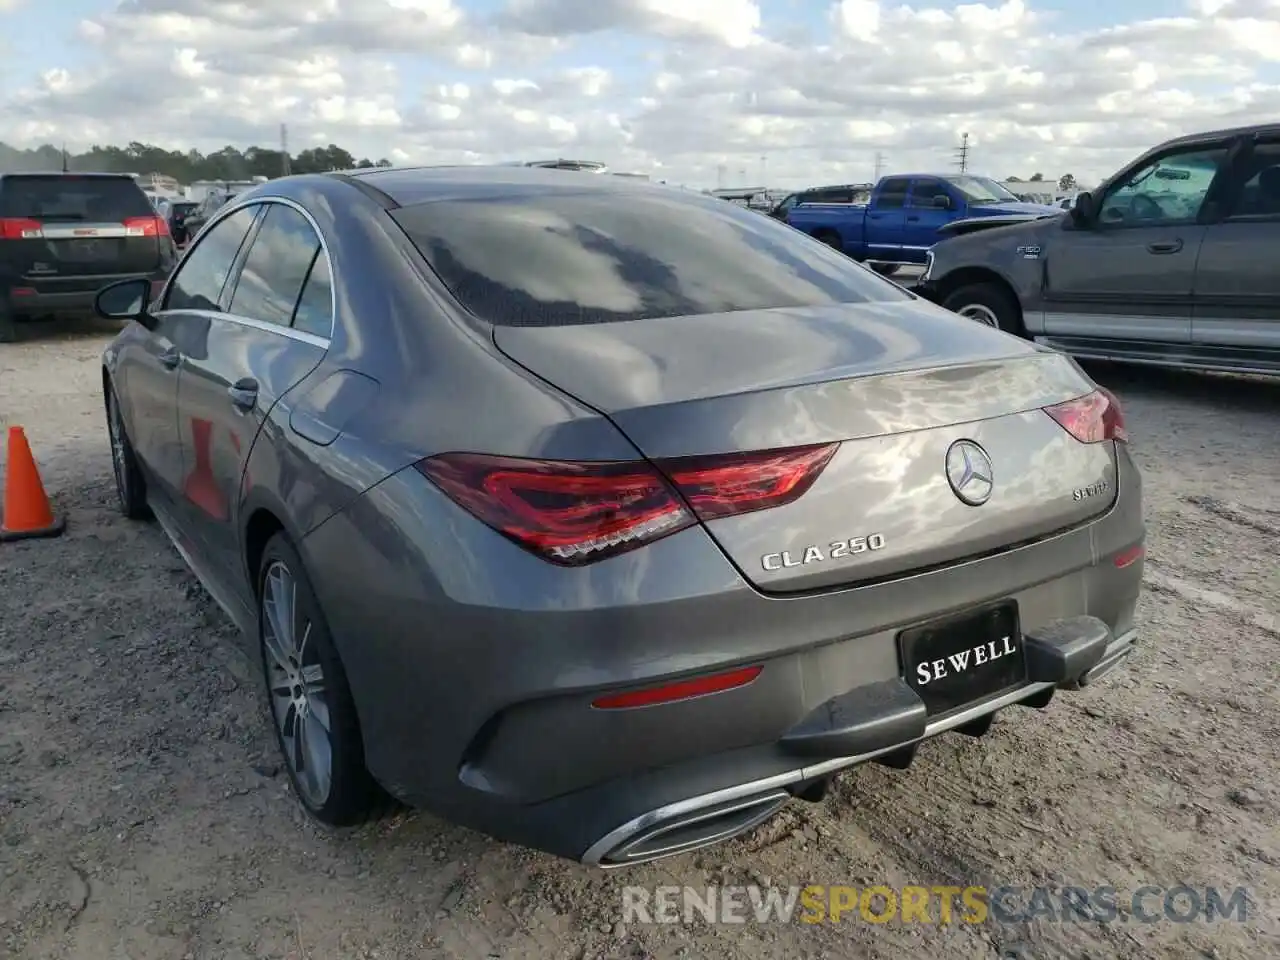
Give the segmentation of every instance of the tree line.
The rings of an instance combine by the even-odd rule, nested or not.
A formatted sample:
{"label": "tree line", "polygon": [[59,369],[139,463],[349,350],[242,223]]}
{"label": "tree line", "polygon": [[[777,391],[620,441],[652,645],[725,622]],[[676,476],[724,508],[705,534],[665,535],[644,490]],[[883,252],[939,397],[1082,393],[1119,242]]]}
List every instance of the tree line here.
{"label": "tree line", "polygon": [[213,153],[203,154],[196,150],[176,151],[137,142],[122,146],[94,146],[84,153],[72,153],[50,144],[32,149],[20,149],[0,142],[0,172],[60,171],[165,174],[184,184],[199,180],[244,180],[256,176],[275,177],[290,173],[314,173],[334,170],[391,165],[390,160],[361,158],[334,144],[303,150],[295,155],[287,155],[279,150],[253,146],[244,150],[228,145]]}

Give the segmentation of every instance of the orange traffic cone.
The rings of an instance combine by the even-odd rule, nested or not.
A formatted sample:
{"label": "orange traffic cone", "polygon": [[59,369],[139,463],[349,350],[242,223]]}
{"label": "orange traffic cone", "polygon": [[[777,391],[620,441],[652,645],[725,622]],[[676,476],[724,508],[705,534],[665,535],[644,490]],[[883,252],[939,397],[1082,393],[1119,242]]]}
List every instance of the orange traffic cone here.
{"label": "orange traffic cone", "polygon": [[65,530],[65,518],[54,516],[24,431],[20,426],[11,426],[8,431],[7,464],[3,518],[0,522],[0,542],[60,536]]}

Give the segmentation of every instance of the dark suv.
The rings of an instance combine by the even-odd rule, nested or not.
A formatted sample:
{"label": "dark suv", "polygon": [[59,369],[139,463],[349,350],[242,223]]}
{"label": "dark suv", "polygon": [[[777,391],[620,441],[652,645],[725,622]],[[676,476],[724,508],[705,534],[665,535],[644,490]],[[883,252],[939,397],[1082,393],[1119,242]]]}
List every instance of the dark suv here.
{"label": "dark suv", "polygon": [[176,253],[166,220],[157,215],[146,195],[130,175],[85,173],[16,173],[0,175],[0,343],[15,339],[17,320],[93,315],[94,296],[102,286],[125,277],[147,277],[157,289],[173,267]]}

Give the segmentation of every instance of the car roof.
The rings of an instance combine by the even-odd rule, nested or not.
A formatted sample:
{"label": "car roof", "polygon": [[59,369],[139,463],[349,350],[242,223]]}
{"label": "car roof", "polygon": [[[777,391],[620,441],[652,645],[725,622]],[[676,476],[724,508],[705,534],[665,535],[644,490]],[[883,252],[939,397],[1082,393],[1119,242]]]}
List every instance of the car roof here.
{"label": "car roof", "polygon": [[634,178],[604,176],[594,173],[537,167],[459,165],[361,169],[339,172],[334,175],[354,180],[378,190],[400,206],[409,206],[430,201],[492,198],[544,194],[555,187],[583,193],[625,195],[652,194],[656,191],[669,192],[676,189]]}
{"label": "car roof", "polygon": [[36,177],[45,178],[94,179],[122,179],[137,183],[132,175],[124,173],[67,171],[51,170],[47,171],[27,171],[0,173],[0,179]]}
{"label": "car roof", "polygon": [[1230,139],[1241,136],[1255,135],[1269,137],[1280,136],[1280,123],[1269,123],[1199,132],[1186,135],[1163,142],[1152,147],[1153,151],[1184,145],[1190,145],[1202,142]]}

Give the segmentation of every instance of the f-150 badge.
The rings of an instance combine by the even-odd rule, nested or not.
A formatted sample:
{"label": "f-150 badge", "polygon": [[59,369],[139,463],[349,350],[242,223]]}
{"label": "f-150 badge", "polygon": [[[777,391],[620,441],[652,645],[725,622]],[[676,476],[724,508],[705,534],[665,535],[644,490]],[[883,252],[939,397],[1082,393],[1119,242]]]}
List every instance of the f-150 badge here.
{"label": "f-150 badge", "polygon": [[1026,245],[1017,247],[1017,252],[1023,259],[1034,260],[1039,259],[1041,252],[1041,247],[1037,245]]}

